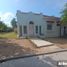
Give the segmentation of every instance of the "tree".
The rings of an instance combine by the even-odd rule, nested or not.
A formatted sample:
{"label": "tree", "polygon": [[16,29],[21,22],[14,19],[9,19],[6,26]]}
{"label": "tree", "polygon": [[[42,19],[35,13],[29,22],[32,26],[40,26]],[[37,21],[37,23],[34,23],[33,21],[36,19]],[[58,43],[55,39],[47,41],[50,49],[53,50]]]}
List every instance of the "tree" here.
{"label": "tree", "polygon": [[7,29],[7,25],[4,25],[6,24],[2,22],[4,21],[0,21],[0,32],[8,30]]}
{"label": "tree", "polygon": [[11,24],[13,28],[16,28],[17,27],[16,23],[17,23],[14,17],[11,21]]}
{"label": "tree", "polygon": [[67,21],[67,3],[66,3],[62,12],[60,13],[62,14],[61,17],[61,25],[65,26],[64,27],[64,35],[66,35],[66,31]]}
{"label": "tree", "polygon": [[16,31],[17,26],[16,22],[17,23],[14,17],[11,21],[11,24],[14,31]]}

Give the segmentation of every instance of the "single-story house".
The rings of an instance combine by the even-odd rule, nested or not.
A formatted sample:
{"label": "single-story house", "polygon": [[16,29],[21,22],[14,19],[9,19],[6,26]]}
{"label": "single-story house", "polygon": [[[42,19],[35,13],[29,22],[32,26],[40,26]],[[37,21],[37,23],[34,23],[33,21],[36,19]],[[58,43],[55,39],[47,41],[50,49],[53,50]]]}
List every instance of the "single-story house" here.
{"label": "single-story house", "polygon": [[22,38],[29,37],[43,37],[41,38],[50,37],[59,37],[60,35],[60,31],[62,36],[63,35],[63,31],[64,29],[65,28],[61,27],[61,32],[60,29],[60,18],[52,16],[48,16],[44,15],[41,13],[37,14],[37,13],[30,12],[24,13],[26,12],[22,12],[18,10],[16,14],[17,18],[17,29],[18,37],[24,37]]}

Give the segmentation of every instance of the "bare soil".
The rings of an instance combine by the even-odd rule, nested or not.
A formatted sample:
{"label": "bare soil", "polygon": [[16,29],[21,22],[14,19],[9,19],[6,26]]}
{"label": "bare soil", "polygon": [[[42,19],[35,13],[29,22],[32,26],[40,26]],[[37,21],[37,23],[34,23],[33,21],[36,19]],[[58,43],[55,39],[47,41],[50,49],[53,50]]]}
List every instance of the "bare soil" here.
{"label": "bare soil", "polygon": [[34,54],[39,53],[43,53],[47,51],[50,51],[52,49],[56,46],[60,48],[64,48],[63,49],[67,48],[67,39],[59,38],[47,38],[44,40],[54,43],[54,46],[46,47],[37,48],[33,43],[30,43],[32,42],[28,39],[7,39],[3,38],[5,39],[0,39],[0,59],[3,59],[12,57],[23,56],[27,54]]}
{"label": "bare soil", "polygon": [[47,38],[44,40],[54,43],[54,45],[55,45],[61,48],[67,48],[67,39],[63,38]]}

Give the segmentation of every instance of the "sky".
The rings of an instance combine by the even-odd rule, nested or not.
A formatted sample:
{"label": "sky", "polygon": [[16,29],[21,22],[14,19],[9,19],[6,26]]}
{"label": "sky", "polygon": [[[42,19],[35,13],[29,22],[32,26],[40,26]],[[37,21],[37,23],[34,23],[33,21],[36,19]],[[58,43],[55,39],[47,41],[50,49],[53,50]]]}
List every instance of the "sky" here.
{"label": "sky", "polygon": [[39,13],[43,13],[44,15],[55,16],[59,17],[62,15],[60,13],[64,7],[64,4],[67,3],[67,0],[0,0],[0,15],[1,19],[0,20],[1,20],[6,24],[9,26],[11,26],[10,22],[12,19],[12,18],[16,17],[16,14],[17,10],[21,10],[23,12],[30,12]]}

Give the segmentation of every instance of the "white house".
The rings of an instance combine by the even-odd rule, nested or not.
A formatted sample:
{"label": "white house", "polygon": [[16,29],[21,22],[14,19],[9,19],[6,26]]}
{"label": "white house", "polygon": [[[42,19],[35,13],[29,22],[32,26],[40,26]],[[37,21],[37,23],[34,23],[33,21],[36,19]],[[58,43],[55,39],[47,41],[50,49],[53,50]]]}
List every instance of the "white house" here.
{"label": "white house", "polygon": [[[25,37],[23,38],[28,37],[43,37],[41,38],[50,37],[56,37],[60,36],[60,28],[59,21],[60,23],[60,18],[52,16],[48,16],[41,14],[43,13],[38,14],[30,12],[26,13],[22,12],[18,10],[16,15],[17,17],[17,28],[18,36],[21,37]],[[61,32],[63,36],[63,32],[61,30]],[[62,29],[63,31],[63,28]]]}

